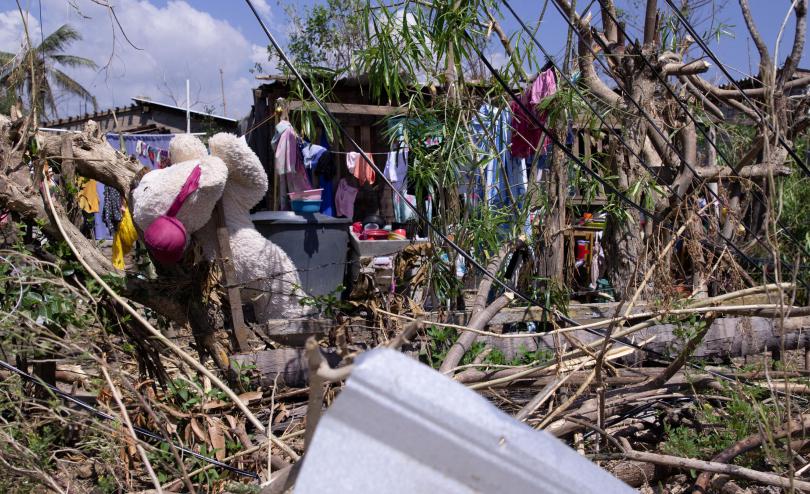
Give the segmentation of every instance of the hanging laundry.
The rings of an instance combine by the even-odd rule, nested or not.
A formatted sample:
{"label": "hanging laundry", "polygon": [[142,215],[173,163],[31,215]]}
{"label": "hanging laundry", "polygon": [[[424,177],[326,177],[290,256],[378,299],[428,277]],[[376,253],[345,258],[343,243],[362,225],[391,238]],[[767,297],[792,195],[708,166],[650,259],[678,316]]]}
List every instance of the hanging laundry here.
{"label": "hanging laundry", "polygon": [[[152,170],[157,164],[150,161],[148,157],[147,148],[151,146],[160,152],[161,160],[165,152],[165,165],[169,164],[168,155],[169,143],[176,134],[131,134],[127,135],[115,133],[106,133],[107,141],[113,148],[137,159],[140,164]],[[95,214],[94,222],[95,240],[112,240],[114,235],[114,229],[109,229],[105,223],[103,215],[106,202],[106,187],[102,183],[96,182],[96,191],[101,207],[101,211]]]}
{"label": "hanging laundry", "polygon": [[[335,216],[334,197],[334,186],[333,181],[336,171],[335,161],[331,153],[327,152],[320,157],[314,170],[315,175],[317,175],[319,181],[319,185],[322,189],[321,200],[321,213],[330,216]],[[328,151],[329,147],[328,139],[325,129],[322,129],[320,146]]]}
{"label": "hanging laundry", "polygon": [[343,216],[350,219],[353,219],[354,213],[354,204],[358,191],[356,187],[349,185],[346,178],[343,178],[339,183],[335,195],[335,211],[337,216]]}
{"label": "hanging laundry", "polygon": [[325,147],[304,141],[302,141],[303,145],[301,148],[303,158],[303,162],[306,169],[314,170],[321,158],[327,151]]}
{"label": "hanging laundry", "polygon": [[118,225],[113,241],[112,248],[112,262],[115,267],[123,270],[125,266],[124,256],[131,251],[138,236],[128,208],[124,206],[121,220]]}
{"label": "hanging laundry", "polygon": [[488,203],[495,205],[502,205],[507,203],[508,199],[506,170],[510,166],[512,156],[508,148],[510,137],[512,118],[509,108],[497,108],[485,103],[473,116],[471,127],[473,140],[480,151],[480,155],[473,162],[482,163],[479,168],[467,174],[467,189],[473,189],[473,193],[486,199]]}
{"label": "hanging laundry", "polygon": [[147,156],[149,160],[153,167],[154,167],[158,158],[159,149],[149,146],[147,150]]}
{"label": "hanging laundry", "polygon": [[[363,158],[361,154],[356,152],[347,153],[346,163],[348,171],[357,178],[359,185],[363,185],[366,183],[373,184],[376,178],[376,175],[371,165],[367,160]],[[373,156],[366,152],[366,156],[373,162]]]}
{"label": "hanging laundry", "polygon": [[283,120],[276,125],[276,132],[271,142],[275,151],[275,170],[279,178],[280,209],[285,210],[289,208],[288,192],[299,192],[312,189],[303,161],[303,157],[298,146],[298,137],[289,121]]}
{"label": "hanging laundry", "polygon": [[[526,113],[520,105],[513,101],[510,105],[513,115],[512,125],[513,129],[511,144],[511,152],[513,156],[527,158],[537,152],[544,152],[550,141],[549,135],[543,136],[543,132],[534,122],[530,115]],[[552,67],[545,71],[541,72],[521,97],[521,101],[544,126],[547,120],[547,111],[537,111],[537,105],[545,98],[555,93],[557,88],[556,75]]]}
{"label": "hanging laundry", "polygon": [[388,153],[385,168],[383,172],[385,176],[394,186],[397,190],[402,191],[407,188],[408,153],[408,148],[405,147]]}
{"label": "hanging laundry", "polygon": [[526,195],[528,182],[527,169],[527,160],[523,158],[510,157],[506,168],[507,180],[509,191],[508,199],[517,202],[519,209],[522,205],[522,198]]}
{"label": "hanging laundry", "polygon": [[314,185],[313,177],[317,177],[318,181],[318,188],[322,188],[321,199],[321,207],[320,212],[330,216],[334,216],[334,206],[333,208],[334,194],[332,180],[335,170],[331,156],[328,152],[328,142],[324,134],[322,137],[322,145],[312,144],[306,141],[302,141],[301,150],[305,168],[311,181]]}
{"label": "hanging laundry", "polygon": [[[414,211],[407,205],[416,206],[416,196],[409,194],[404,194],[404,199],[395,194],[393,198],[394,222],[399,223],[405,223],[410,220],[416,218]],[[403,194],[405,191],[403,188]]]}
{"label": "hanging laundry", "polygon": [[171,165],[171,163],[168,151],[164,150],[160,150],[159,157],[159,163],[158,168],[162,169],[166,168]]}
{"label": "hanging laundry", "polygon": [[122,199],[120,194],[114,187],[106,187],[103,202],[103,208],[102,212],[104,225],[107,227],[108,231],[113,232],[117,230],[119,224],[123,217],[122,206]]}
{"label": "hanging laundry", "polygon": [[77,195],[77,201],[80,208],[86,213],[98,213],[100,209],[99,199],[97,191],[97,182],[92,179],[88,179],[80,178],[80,189]]}

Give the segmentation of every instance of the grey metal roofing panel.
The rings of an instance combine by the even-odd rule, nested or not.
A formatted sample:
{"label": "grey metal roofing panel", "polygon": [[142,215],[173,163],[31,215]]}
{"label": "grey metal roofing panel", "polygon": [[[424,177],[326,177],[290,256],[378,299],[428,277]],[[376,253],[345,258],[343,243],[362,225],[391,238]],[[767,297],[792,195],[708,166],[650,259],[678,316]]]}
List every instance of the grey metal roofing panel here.
{"label": "grey metal roofing panel", "polygon": [[393,350],[377,349],[360,356],[345,388],[320,420],[296,483],[296,494],[332,492],[364,492],[411,493],[415,492],[468,493],[504,492],[513,493],[630,493],[635,491],[545,432],[533,430],[497,409],[481,396],[430,368]]}
{"label": "grey metal roofing panel", "polygon": [[[151,105],[163,107],[181,111],[185,113],[186,108],[168,104],[162,103],[156,101],[135,97],[132,98],[132,100],[143,105]],[[222,120],[231,122],[235,123],[238,121],[235,119],[206,113],[194,110],[190,110],[190,114],[200,115],[204,117],[208,117],[213,118],[218,120]]]}

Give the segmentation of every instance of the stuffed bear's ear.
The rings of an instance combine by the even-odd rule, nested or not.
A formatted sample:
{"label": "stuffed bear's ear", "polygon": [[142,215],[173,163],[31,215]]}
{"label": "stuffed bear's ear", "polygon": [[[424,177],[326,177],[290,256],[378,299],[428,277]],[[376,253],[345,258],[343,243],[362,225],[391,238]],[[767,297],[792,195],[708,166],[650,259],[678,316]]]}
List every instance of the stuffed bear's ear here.
{"label": "stuffed bear's ear", "polygon": [[241,206],[249,209],[263,199],[268,187],[268,178],[260,160],[247,143],[244,138],[227,133],[218,133],[211,137],[208,141],[212,156],[221,158],[229,170],[229,187],[239,187],[239,195],[235,198]]}
{"label": "stuffed bear's ear", "polygon": [[190,134],[178,134],[170,141],[169,148],[169,152],[171,163],[173,164],[196,159],[201,159],[208,155],[208,151],[200,139]]}

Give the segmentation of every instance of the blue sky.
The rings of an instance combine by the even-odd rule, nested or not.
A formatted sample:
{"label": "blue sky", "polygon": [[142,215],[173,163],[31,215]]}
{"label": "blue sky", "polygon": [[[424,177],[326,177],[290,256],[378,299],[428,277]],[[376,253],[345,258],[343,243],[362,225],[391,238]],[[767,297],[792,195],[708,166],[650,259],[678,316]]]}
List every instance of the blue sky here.
{"label": "blue sky", "polygon": [[[106,11],[88,0],[73,0],[79,11],[66,0],[42,0],[42,17],[46,34],[65,22],[71,23],[86,37],[70,51],[93,59],[105,69],[97,71],[77,71],[72,74],[96,94],[101,108],[128,105],[132,96],[148,96],[160,101],[184,103],[184,80],[192,79],[192,99],[195,108],[214,107],[217,114],[223,112],[218,69],[222,69],[229,117],[242,117],[250,110],[251,88],[258,84],[249,70],[255,62],[266,60],[265,49],[267,39],[243,0],[115,0],[119,19],[137,50],[128,44],[117,30],[114,38],[112,23]],[[717,1],[716,19],[724,23],[733,36],[725,36],[711,45],[733,74],[741,77],[757,70],[758,57],[747,33],[737,1]],[[790,2],[786,0],[750,0],[753,13],[763,37],[771,48],[772,55],[778,32],[789,10]],[[22,25],[14,0],[0,0],[0,50],[15,51],[22,37]],[[549,5],[539,32],[539,40],[550,53],[561,54],[567,26],[555,9]],[[290,21],[276,0],[253,0],[270,27],[282,41],[286,40]],[[542,0],[510,0],[524,20],[535,23],[542,4]],[[40,36],[39,0],[22,0],[23,7],[30,3],[32,11],[27,21],[35,40]],[[794,21],[791,14],[779,51],[780,61],[790,51]],[[60,114],[67,115],[81,112],[85,107],[69,98],[60,101]],[[640,15],[642,0],[617,0],[618,5],[632,14]],[[503,26],[510,35],[519,27],[504,8]],[[503,58],[498,44],[494,41],[490,53],[495,60]],[[632,37],[640,36],[640,27],[631,22],[628,28]],[[802,65],[810,65],[810,48],[805,46]],[[297,1],[299,8],[314,4],[317,0]],[[263,64],[267,71],[276,68],[273,62]],[[709,73],[709,78],[720,78],[715,70]],[[659,8],[665,9],[665,1],[659,0]],[[701,57],[699,47],[691,53]]]}

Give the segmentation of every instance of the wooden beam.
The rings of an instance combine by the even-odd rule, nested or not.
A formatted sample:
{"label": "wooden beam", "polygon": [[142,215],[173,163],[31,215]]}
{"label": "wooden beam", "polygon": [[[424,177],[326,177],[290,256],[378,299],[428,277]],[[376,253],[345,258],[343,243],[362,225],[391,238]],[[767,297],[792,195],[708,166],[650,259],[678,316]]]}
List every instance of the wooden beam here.
{"label": "wooden beam", "polygon": [[[400,113],[404,113],[404,109],[400,107],[390,106],[355,104],[331,103],[325,103],[326,108],[334,114],[338,114],[384,116]],[[287,106],[289,111],[312,111],[314,103],[299,101],[290,101]]]}
{"label": "wooden beam", "polygon": [[219,255],[222,265],[225,284],[228,288],[227,293],[233,328],[234,338],[239,351],[249,351],[248,338],[248,331],[244,321],[244,317],[242,307],[240,288],[235,285],[236,281],[236,273],[233,265],[232,256],[229,240],[229,234],[226,226],[223,206],[222,201],[218,201],[215,210],[217,225],[217,236]]}

